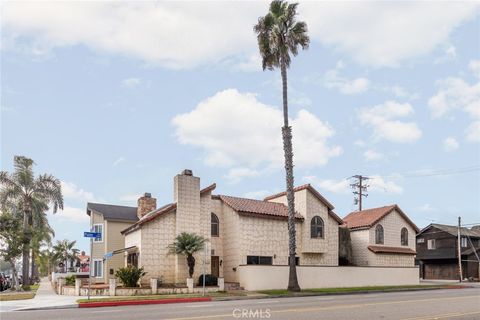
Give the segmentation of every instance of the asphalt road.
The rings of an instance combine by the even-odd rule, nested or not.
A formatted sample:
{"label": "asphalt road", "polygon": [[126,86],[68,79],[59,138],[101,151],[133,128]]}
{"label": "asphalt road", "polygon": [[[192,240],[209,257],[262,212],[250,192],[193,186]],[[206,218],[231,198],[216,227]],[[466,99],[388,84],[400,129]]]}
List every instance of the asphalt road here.
{"label": "asphalt road", "polygon": [[73,309],[5,312],[0,315],[1,320],[33,319],[38,320],[62,320],[77,319],[100,320],[147,320],[151,319],[160,320],[243,319],[315,320],[324,319],[346,320],[355,319],[364,320],[383,319],[401,319],[418,320],[441,319],[480,319],[480,288],[476,288],[383,293],[287,298],[223,301],[162,305],[152,305]]}

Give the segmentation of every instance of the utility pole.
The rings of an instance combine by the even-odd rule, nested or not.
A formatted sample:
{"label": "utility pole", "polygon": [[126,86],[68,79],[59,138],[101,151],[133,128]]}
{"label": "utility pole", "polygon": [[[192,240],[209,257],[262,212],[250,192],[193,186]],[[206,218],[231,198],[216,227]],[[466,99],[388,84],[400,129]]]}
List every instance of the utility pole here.
{"label": "utility pole", "polygon": [[462,282],[463,275],[462,270],[461,251],[461,217],[458,217],[458,223],[457,242],[458,266],[460,282]]}
{"label": "utility pole", "polygon": [[368,189],[369,185],[365,182],[370,178],[360,175],[355,175],[350,178],[358,179],[353,183],[349,185],[354,189],[353,194],[355,195],[354,200],[354,204],[357,205],[358,203],[358,211],[362,211],[362,197],[368,197]]}

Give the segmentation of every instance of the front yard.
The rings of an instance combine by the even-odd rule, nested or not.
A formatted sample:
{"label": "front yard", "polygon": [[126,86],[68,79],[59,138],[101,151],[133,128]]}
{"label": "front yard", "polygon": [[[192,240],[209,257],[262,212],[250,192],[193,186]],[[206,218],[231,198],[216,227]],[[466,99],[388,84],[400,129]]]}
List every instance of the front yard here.
{"label": "front yard", "polygon": [[9,290],[5,292],[0,293],[0,301],[22,300],[25,300],[34,298],[37,290],[38,290],[40,284],[36,284],[31,286],[31,290],[29,291],[11,291]]}

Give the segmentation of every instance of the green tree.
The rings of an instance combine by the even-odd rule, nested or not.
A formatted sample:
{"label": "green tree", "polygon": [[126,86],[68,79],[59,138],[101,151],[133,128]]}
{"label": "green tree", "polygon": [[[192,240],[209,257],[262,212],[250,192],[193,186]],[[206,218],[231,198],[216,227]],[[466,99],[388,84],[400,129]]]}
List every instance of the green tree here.
{"label": "green tree", "polygon": [[265,16],[258,19],[258,23],[254,26],[254,30],[257,35],[259,50],[262,57],[262,65],[263,69],[273,70],[280,67],[282,82],[283,113],[284,123],[282,129],[283,145],[285,161],[287,197],[288,205],[289,258],[289,275],[288,290],[293,291],[300,291],[297,277],[295,261],[296,248],[295,229],[294,186],[293,163],[292,136],[292,131],[289,125],[288,112],[287,77],[287,71],[291,62],[291,55],[297,56],[299,47],[306,50],[309,45],[309,37],[307,33],[307,27],[306,22],[296,21],[297,9],[298,3],[289,4],[286,1],[276,0],[271,2],[269,11]]}
{"label": "green tree", "polygon": [[169,247],[170,253],[174,254],[178,254],[185,255],[187,259],[187,263],[189,270],[189,277],[192,278],[194,273],[195,261],[194,254],[202,250],[207,240],[203,237],[199,235],[193,233],[189,233],[183,232],[176,237],[174,243],[170,244]]}
{"label": "green tree", "polygon": [[22,266],[23,288],[27,291],[30,286],[29,275],[30,245],[32,237],[31,225],[34,202],[38,201],[53,205],[53,213],[56,213],[58,209],[63,209],[63,199],[60,180],[49,174],[45,174],[35,177],[33,171],[34,162],[30,159],[22,156],[14,156],[14,172],[10,173],[3,171],[0,172],[0,204],[5,205],[10,201],[18,203],[23,212],[23,227],[24,241],[22,255]]}
{"label": "green tree", "polygon": [[57,242],[53,247],[54,256],[54,260],[63,262],[65,266],[65,271],[68,271],[67,268],[69,260],[75,262],[79,259],[78,258],[79,249],[75,248],[76,242],[77,241],[71,241],[64,239],[66,240],[57,241]]}
{"label": "green tree", "polygon": [[[33,220],[32,226],[31,255],[32,266],[31,267],[31,278],[35,279],[39,276],[39,272],[37,264],[37,258],[40,253],[40,247],[51,245],[51,241],[55,234],[54,231],[49,224],[47,216],[45,212],[39,212],[33,215],[34,219]],[[33,210],[38,210],[44,208],[46,208],[41,206]],[[46,206],[47,211],[49,206]]]}
{"label": "green tree", "polygon": [[0,242],[3,244],[0,248],[0,257],[9,263],[12,271],[13,279],[13,287],[18,290],[18,278],[16,264],[16,260],[22,253],[22,247],[24,240],[22,230],[22,224],[20,219],[6,210],[4,210],[0,215]]}
{"label": "green tree", "polygon": [[46,276],[51,274],[53,267],[57,260],[55,258],[54,253],[50,247],[47,248],[43,250],[42,250],[37,254],[36,259],[39,270],[39,274],[42,276]]}
{"label": "green tree", "polygon": [[124,287],[136,287],[138,286],[138,282],[142,277],[146,275],[146,273],[143,268],[138,268],[134,266],[130,265],[126,267],[121,268],[116,271],[115,276],[120,279]]}

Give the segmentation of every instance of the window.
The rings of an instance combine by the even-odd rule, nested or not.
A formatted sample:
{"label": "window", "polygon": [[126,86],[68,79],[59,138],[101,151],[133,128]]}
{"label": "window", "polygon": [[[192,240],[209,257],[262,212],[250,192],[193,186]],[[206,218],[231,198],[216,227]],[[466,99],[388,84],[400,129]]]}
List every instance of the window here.
{"label": "window", "polygon": [[138,253],[129,253],[127,256],[127,265],[131,265],[135,267],[138,267]]}
{"label": "window", "polygon": [[406,229],[405,227],[401,229],[401,245],[404,246],[408,246],[408,232],[407,227]]}
{"label": "window", "polygon": [[211,213],[211,236],[215,236],[218,237],[219,235],[219,220],[217,216],[213,213]]}
{"label": "window", "polygon": [[375,243],[378,244],[384,244],[384,230],[382,225],[378,224],[375,229]]}
{"label": "window", "polygon": [[436,243],[435,239],[428,239],[427,244],[427,248],[430,250],[436,249]]}
{"label": "window", "polygon": [[417,243],[424,243],[425,241],[425,239],[423,238],[418,238],[417,241]]}
{"label": "window", "polygon": [[461,247],[464,248],[468,247],[468,245],[467,238],[465,237],[461,237]]}
{"label": "window", "polygon": [[98,278],[102,278],[103,276],[103,260],[100,260],[94,259],[94,263],[92,271],[94,271],[93,272],[92,276]]}
{"label": "window", "polygon": [[94,224],[92,230],[92,232],[99,233],[101,234],[101,237],[99,238],[95,238],[94,237],[93,242],[103,242],[103,224]]}
{"label": "window", "polygon": [[270,256],[247,256],[247,265],[272,265],[273,263],[273,258]]}
{"label": "window", "polygon": [[323,238],[324,236],[324,223],[322,219],[318,216],[314,216],[311,221],[311,238]]}

